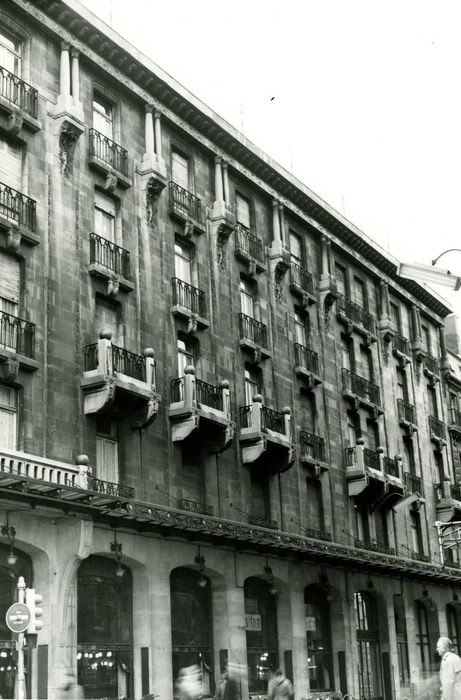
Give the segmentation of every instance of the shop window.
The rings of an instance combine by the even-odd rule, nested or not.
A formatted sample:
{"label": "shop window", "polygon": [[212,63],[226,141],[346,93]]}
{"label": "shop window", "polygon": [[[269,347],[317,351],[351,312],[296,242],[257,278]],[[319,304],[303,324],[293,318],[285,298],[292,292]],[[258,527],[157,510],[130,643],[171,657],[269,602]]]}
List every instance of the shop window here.
{"label": "shop window", "polygon": [[381,662],[378,617],[376,599],[367,592],[355,592],[354,597],[354,604],[359,663],[358,668],[359,675],[360,697],[364,699],[374,699],[382,696],[382,685]]}
{"label": "shop window", "polygon": [[327,593],[318,586],[313,585],[305,588],[304,595],[307,653],[307,664],[310,690],[321,691],[334,690],[333,658],[331,639],[331,628],[330,603],[327,597]]}
{"label": "shop window", "polygon": [[114,107],[112,103],[101,95],[95,93],[93,99],[93,128],[101,134],[112,140],[114,137],[114,130],[113,126],[114,116]]}
{"label": "shop window", "polygon": [[80,564],[77,581],[77,659],[78,683],[83,687],[86,698],[101,698],[132,697],[133,689],[132,677],[133,655],[132,632],[132,583],[131,572],[125,566],[122,578],[116,575],[117,562],[113,559],[97,556],[91,556]]}
{"label": "shop window", "polygon": [[410,674],[408,650],[408,645],[407,630],[405,614],[404,600],[402,595],[393,595],[394,605],[394,618],[397,646],[398,663],[400,683],[401,686],[408,686],[410,683]]}
{"label": "shop window", "polygon": [[17,389],[8,385],[0,384],[0,446],[4,448],[13,450],[17,449],[17,418],[18,402]]}
{"label": "shop window", "polygon": [[439,630],[437,609],[431,597],[430,596],[425,598],[421,598],[415,601],[416,631],[416,643],[422,674],[427,677],[438,670],[439,661],[436,657],[435,650],[437,641],[440,635]]}
{"label": "shop window", "polygon": [[266,694],[269,679],[278,666],[278,646],[276,596],[270,593],[271,587],[267,581],[254,577],[245,580],[244,589],[248,677],[249,693]]}
{"label": "shop window", "polygon": [[0,31],[0,66],[17,76],[21,78],[21,41],[13,35],[7,32],[2,28]]}
{"label": "shop window", "polygon": [[172,571],[170,578],[171,604],[172,656],[173,679],[175,683],[174,690],[174,697],[179,697],[176,682],[181,669],[195,665],[200,666],[203,684],[202,695],[209,696],[214,693],[213,658],[213,648],[212,599],[211,582],[199,572],[189,569],[180,567]]}

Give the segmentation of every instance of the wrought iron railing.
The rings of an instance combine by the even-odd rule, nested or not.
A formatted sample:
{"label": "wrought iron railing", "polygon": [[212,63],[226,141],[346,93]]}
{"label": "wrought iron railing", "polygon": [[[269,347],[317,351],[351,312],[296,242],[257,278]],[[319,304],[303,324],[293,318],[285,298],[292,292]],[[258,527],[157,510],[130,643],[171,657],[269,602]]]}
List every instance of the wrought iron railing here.
{"label": "wrought iron railing", "polygon": [[354,540],[354,546],[357,548],[364,549],[377,552],[391,555],[395,555],[395,549],[384,543],[377,540],[375,541],[363,540],[356,538]]}
{"label": "wrought iron railing", "polygon": [[313,278],[311,273],[304,269],[299,265],[293,262],[292,262],[290,266],[290,283],[294,285],[311,294],[314,294]]}
{"label": "wrought iron railing", "polygon": [[[113,369],[116,372],[126,375],[144,382],[146,381],[146,362],[144,356],[131,352],[125,349],[112,344],[111,346]],[[98,369],[98,343],[85,345],[84,352],[84,371],[90,371]]]}
{"label": "wrought iron railing", "polygon": [[401,478],[399,464],[398,460],[391,458],[387,456],[383,456],[383,469],[385,473],[396,478]]}
{"label": "wrought iron railing", "polygon": [[[457,501],[461,501],[461,485],[448,482],[449,497]],[[441,482],[434,484],[434,488],[436,500],[443,500],[446,496],[446,492],[447,486],[445,485],[447,482]]]}
{"label": "wrought iron railing", "polygon": [[301,431],[300,434],[301,450],[301,454],[316,460],[324,462],[326,461],[325,450],[325,441],[323,437],[311,433],[307,431]]}
{"label": "wrought iron railing", "polygon": [[393,348],[397,351],[408,356],[409,356],[410,352],[409,347],[409,341],[403,336],[396,334],[393,339]]}
{"label": "wrought iron railing", "polygon": [[0,182],[0,215],[19,225],[21,225],[34,232],[36,228],[36,201],[3,183]]}
{"label": "wrought iron railing", "polygon": [[437,375],[439,374],[439,363],[437,358],[431,355],[427,354],[424,358],[423,363],[424,361],[424,367],[430,372]]}
{"label": "wrought iron railing", "polygon": [[370,313],[354,302],[342,295],[338,300],[338,309],[349,319],[353,322],[361,324],[365,329],[372,333],[375,333],[375,327],[374,318]]}
{"label": "wrought iron railing", "polygon": [[134,488],[99,479],[93,476],[88,476],[88,490],[94,491],[105,495],[114,496],[131,499],[134,498]]}
{"label": "wrought iron railing", "polygon": [[262,405],[261,413],[262,427],[272,431],[277,432],[281,434],[285,434],[285,422],[283,414],[267,407]]}
{"label": "wrought iron railing", "polygon": [[342,368],[343,387],[343,391],[351,392],[362,398],[367,400],[376,405],[380,405],[380,390],[378,386],[366,379],[356,374],[345,368]]}
{"label": "wrought iron railing", "polygon": [[364,463],[367,468],[372,468],[376,470],[381,470],[381,464],[379,454],[376,450],[364,447],[363,452]]}
{"label": "wrought iron railing", "polygon": [[296,342],[294,346],[295,352],[295,363],[297,367],[301,367],[315,374],[319,374],[319,367],[318,354],[313,350],[302,345]]}
{"label": "wrought iron railing", "polygon": [[178,500],[178,507],[183,510],[188,512],[202,515],[213,516],[214,514],[214,507],[210,505],[202,503],[187,499],[182,498]]}
{"label": "wrought iron railing", "polygon": [[461,428],[461,412],[453,407],[450,408],[451,422],[452,424],[457,426],[457,427]]}
{"label": "wrought iron railing", "polygon": [[412,560],[420,561],[426,563],[430,563],[430,557],[420,552],[414,551],[416,550],[411,550],[410,549],[409,554]]}
{"label": "wrought iron railing", "polygon": [[198,223],[202,223],[202,211],[201,200],[196,196],[176,183],[177,182],[170,181],[169,186],[170,206],[173,210],[178,211],[185,216],[189,217]]}
{"label": "wrought iron railing", "polygon": [[92,128],[89,131],[89,155],[97,157],[102,161],[122,173],[123,175],[128,176],[128,151],[103,134]]}
{"label": "wrought iron railing", "polygon": [[251,413],[252,405],[239,406],[239,423],[241,428],[250,428],[252,424],[251,421]]}
{"label": "wrought iron railing", "polygon": [[202,404],[220,411],[224,411],[223,402],[223,393],[222,389],[200,379],[196,379],[196,395],[197,403]]}
{"label": "wrought iron railing", "polygon": [[451,497],[457,501],[461,501],[461,486],[458,484],[450,484],[450,489]]}
{"label": "wrought iron railing", "polygon": [[257,515],[253,514],[249,514],[248,519],[250,525],[254,525],[260,527],[278,530],[278,522],[271,519],[267,519]]}
{"label": "wrought iron railing", "polygon": [[130,279],[130,253],[114,243],[102,237],[95,233],[90,233],[90,262],[99,264],[103,266],[126,279]]}
{"label": "wrought iron railing", "polygon": [[236,239],[236,248],[247,254],[260,262],[264,262],[263,245],[261,240],[247,228],[238,222],[235,227]]}
{"label": "wrought iron railing", "polygon": [[430,432],[434,434],[437,437],[441,439],[445,439],[446,435],[445,424],[434,416],[429,416],[429,426]]}
{"label": "wrought iron railing", "polygon": [[408,492],[413,493],[418,493],[423,496],[424,495],[423,482],[421,477],[413,474],[409,472],[404,472],[404,480],[405,486]]}
{"label": "wrought iron railing", "polygon": [[1,96],[18,107],[23,110],[31,116],[36,119],[38,111],[38,91],[20,78],[9,71],[5,68],[0,66],[0,92]]}
{"label": "wrought iron railing", "polygon": [[0,311],[0,346],[13,350],[19,354],[23,355],[30,358],[34,358],[35,346],[35,324],[29,322],[25,320],[4,312]]}
{"label": "wrought iron railing", "polygon": [[397,399],[398,413],[399,420],[405,421],[415,425],[416,423],[415,409],[413,405],[405,402],[402,398]]}
{"label": "wrought iron railing", "polygon": [[267,348],[267,330],[265,325],[259,321],[240,312],[239,319],[240,339],[247,339],[264,348]]}
{"label": "wrought iron railing", "polygon": [[173,301],[173,305],[178,305],[187,309],[191,312],[201,317],[205,317],[205,292],[195,287],[176,277],[172,279]]}
{"label": "wrought iron railing", "polygon": [[325,531],[319,530],[312,528],[305,528],[304,531],[306,537],[312,538],[325,541],[331,541],[332,537],[331,538],[331,533]]}

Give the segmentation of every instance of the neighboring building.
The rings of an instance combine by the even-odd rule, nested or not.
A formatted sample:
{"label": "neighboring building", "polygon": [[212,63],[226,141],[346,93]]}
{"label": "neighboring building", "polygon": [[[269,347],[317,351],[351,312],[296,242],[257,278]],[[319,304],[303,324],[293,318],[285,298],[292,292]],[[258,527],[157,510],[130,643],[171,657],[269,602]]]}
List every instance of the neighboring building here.
{"label": "neighboring building", "polygon": [[[460,572],[456,547],[442,568],[434,522],[461,519],[460,411],[461,361],[444,348],[443,325],[450,306],[423,285],[397,277],[398,262],[74,0],[3,0],[0,11],[0,499],[3,542],[0,569],[0,695],[11,698],[14,679],[14,645],[3,621],[20,574],[44,596],[43,628],[27,651],[29,697],[57,698],[64,670],[75,670],[88,698],[158,694],[161,700],[171,699],[178,669],[198,662],[202,667],[205,695],[211,694],[227,659],[238,667],[243,698],[265,692],[269,671],[280,664],[294,681],[296,698],[335,688],[361,698],[403,698],[434,671],[436,636],[448,634],[461,646]],[[10,564],[8,533],[18,562]]]}

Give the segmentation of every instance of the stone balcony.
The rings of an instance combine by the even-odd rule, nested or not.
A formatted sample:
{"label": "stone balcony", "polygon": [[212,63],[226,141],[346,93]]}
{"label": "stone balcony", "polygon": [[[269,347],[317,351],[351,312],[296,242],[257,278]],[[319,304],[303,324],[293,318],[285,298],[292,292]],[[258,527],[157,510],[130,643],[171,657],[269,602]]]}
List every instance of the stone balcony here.
{"label": "stone balcony", "polygon": [[264,247],[263,243],[252,231],[241,224],[237,223],[235,229],[235,256],[245,263],[250,273],[262,272],[266,270]]}
{"label": "stone balcony", "polygon": [[25,128],[34,133],[41,129],[41,125],[37,118],[38,116],[38,91],[19,77],[15,75],[0,65],[0,111],[5,115],[6,120],[4,125],[0,123],[11,135],[16,136]]}
{"label": "stone balcony", "polygon": [[428,419],[429,429],[429,433],[431,441],[434,442],[439,449],[443,448],[447,444],[446,435],[446,428],[445,423],[434,416],[429,416]]}
{"label": "stone balcony", "polygon": [[458,436],[458,439],[461,438],[461,412],[453,407],[449,407],[449,417],[448,430]]}
{"label": "stone balcony", "polygon": [[188,322],[188,332],[194,332],[198,329],[204,329],[209,327],[209,322],[206,316],[205,292],[189,284],[178,278],[174,277],[172,280],[172,290],[173,302],[171,310],[172,314],[181,318]]}
{"label": "stone balcony", "polygon": [[346,368],[342,368],[342,380],[343,396],[351,402],[356,410],[361,406],[370,409],[376,417],[384,412],[381,406],[381,396],[379,386],[355,373]]}
{"label": "stone balcony", "polygon": [[240,313],[239,316],[239,343],[240,347],[252,353],[256,362],[267,359],[271,356],[268,348],[267,329],[266,325],[250,316]]}
{"label": "stone balcony", "polygon": [[130,265],[130,253],[114,243],[102,237],[95,233],[90,233],[90,258],[89,273],[94,276],[103,280],[106,284],[106,291],[109,296],[115,296],[119,290],[129,292],[134,289],[134,284],[131,280]]}
{"label": "stone balcony", "polygon": [[441,483],[434,484],[435,502],[437,519],[443,522],[447,522],[451,520],[461,520],[461,485],[451,483],[450,477],[446,476]]}
{"label": "stone balcony", "polygon": [[404,476],[404,483],[407,494],[417,494],[422,497],[424,497],[424,487],[423,482],[421,477],[413,474],[409,472],[405,472],[403,476]]}
{"label": "stone balcony", "polygon": [[171,180],[169,183],[169,215],[184,224],[185,228],[185,235],[189,237],[192,233],[199,234],[204,233],[206,228],[204,218],[204,213],[202,207],[201,200],[195,195]]}
{"label": "stone balcony", "polygon": [[318,353],[310,348],[305,347],[298,343],[294,343],[295,359],[295,371],[297,375],[307,381],[308,388],[312,389],[321,383]]}
{"label": "stone balcony", "polygon": [[223,379],[218,387],[195,377],[195,370],[193,366],[186,366],[183,377],[173,379],[171,383],[171,401],[168,412],[171,426],[173,442],[181,442],[193,434],[200,435],[201,442],[207,446],[210,453],[222,452],[232,443],[235,425],[231,418],[229,382]]}
{"label": "stone balcony", "polygon": [[385,456],[383,448],[371,449],[364,446],[363,438],[358,438],[355,445],[345,449],[346,478],[349,496],[359,496],[369,503],[377,504],[386,502],[388,508],[405,495],[405,489],[403,481],[402,460],[399,456],[393,459]]}
{"label": "stone balcony", "polygon": [[21,192],[14,189],[5,184],[0,182],[0,229],[5,234],[7,248],[13,251],[17,251],[22,241],[31,245],[35,245],[40,242],[40,238],[36,231],[36,202]]}
{"label": "stone balcony", "polygon": [[300,462],[311,469],[314,477],[318,477],[321,473],[323,471],[328,469],[325,444],[324,438],[308,431],[300,430]]}
{"label": "stone balcony", "polygon": [[291,409],[287,407],[280,412],[270,409],[264,405],[262,396],[258,394],[253,397],[252,404],[240,407],[240,426],[239,439],[242,450],[242,459],[243,463],[264,469],[270,473],[281,473],[288,470],[292,466],[294,458],[294,448],[291,436]]}
{"label": "stone balcony", "polygon": [[128,173],[128,154],[127,150],[103,134],[92,128],[89,131],[89,151],[88,162],[89,166],[96,170],[106,177],[105,189],[110,190],[114,190],[117,185],[124,189],[129,188],[132,183]]}
{"label": "stone balcony", "polygon": [[383,554],[395,556],[396,552],[394,548],[390,546],[386,543],[379,540],[362,539],[354,538],[354,545],[356,548],[363,549],[374,552],[378,552]]}
{"label": "stone balcony", "polygon": [[291,292],[302,299],[303,306],[307,306],[316,302],[313,278],[312,274],[298,264],[291,262],[289,273],[290,287]]}
{"label": "stone balcony", "polygon": [[346,326],[349,332],[355,330],[365,336],[371,342],[377,341],[374,316],[368,311],[346,297],[341,295],[337,300],[336,305],[337,319]]}
{"label": "stone balcony", "polygon": [[5,381],[16,381],[20,369],[31,371],[38,370],[39,364],[35,359],[35,324],[7,313],[0,311],[0,378]]}
{"label": "stone balcony", "polygon": [[406,430],[407,434],[413,434],[417,429],[415,407],[412,405],[400,398],[397,401],[398,416],[399,424]]}
{"label": "stone balcony", "polygon": [[156,389],[154,350],[148,348],[141,354],[133,353],[112,343],[110,331],[103,330],[97,343],[84,346],[84,369],[81,385],[84,395],[84,411],[86,415],[111,412],[113,404],[117,404],[121,414],[136,427],[145,427],[151,423],[157,415],[160,399]]}
{"label": "stone balcony", "polygon": [[411,361],[411,355],[410,344],[407,338],[397,333],[396,333],[392,340],[392,351],[394,356],[399,360],[401,365],[405,366],[407,364]]}

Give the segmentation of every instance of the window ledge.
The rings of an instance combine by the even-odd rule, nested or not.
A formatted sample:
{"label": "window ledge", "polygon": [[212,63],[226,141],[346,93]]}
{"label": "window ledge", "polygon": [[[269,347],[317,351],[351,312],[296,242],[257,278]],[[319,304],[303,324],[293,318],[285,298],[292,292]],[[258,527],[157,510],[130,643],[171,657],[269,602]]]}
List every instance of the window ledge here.
{"label": "window ledge", "polygon": [[177,316],[186,320],[192,325],[195,325],[199,328],[203,329],[207,329],[210,324],[208,320],[200,316],[193,312],[189,309],[183,306],[177,304],[171,307],[171,313],[175,316]]}
{"label": "window ledge", "polygon": [[[96,262],[94,263],[90,263],[88,270],[89,274],[102,279],[107,282],[113,287],[118,285],[122,291],[127,292],[133,291],[135,286],[133,282],[127,279],[101,264]],[[114,291],[108,291],[108,295],[114,296]]]}
{"label": "window ledge", "polygon": [[126,175],[95,155],[90,155],[88,158],[88,163],[89,167],[105,175],[107,179],[107,184],[105,189],[112,190],[115,188],[108,182],[115,178],[115,186],[119,186],[124,189],[129,189],[132,185],[132,180]]}
{"label": "window ledge", "polygon": [[271,353],[265,348],[259,346],[251,340],[247,338],[240,338],[239,343],[240,347],[245,350],[252,352],[257,355],[260,355],[261,359],[265,360],[271,358]]}
{"label": "window ledge", "polygon": [[0,229],[2,233],[4,233],[7,239],[7,247],[17,250],[21,243],[25,243],[32,246],[37,245],[41,242],[41,236],[34,231],[32,231],[25,226],[14,221],[0,214]]}
{"label": "window ledge", "polygon": [[15,350],[0,346],[0,373],[3,379],[11,378],[14,373],[17,377],[17,371],[20,369],[26,371],[37,371],[40,367],[40,363],[36,360],[16,352]]}
{"label": "window ledge", "polygon": [[42,129],[41,121],[33,117],[27,112],[18,107],[4,97],[0,95],[0,110],[7,118],[7,124],[1,126],[8,132],[12,132],[16,135],[24,128],[33,133],[36,133]]}
{"label": "window ledge", "polygon": [[261,261],[254,257],[242,248],[236,245],[235,252],[236,257],[246,264],[247,267],[251,269],[253,266],[255,272],[265,272],[267,268],[265,264]]}
{"label": "window ledge", "polygon": [[299,285],[292,281],[291,281],[289,286],[292,293],[298,297],[302,298],[304,306],[312,305],[316,303],[317,300],[315,294],[308,291]]}

